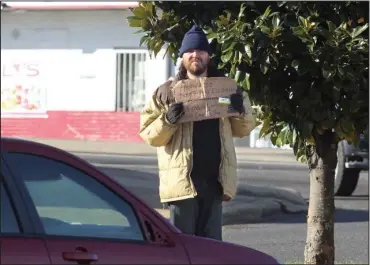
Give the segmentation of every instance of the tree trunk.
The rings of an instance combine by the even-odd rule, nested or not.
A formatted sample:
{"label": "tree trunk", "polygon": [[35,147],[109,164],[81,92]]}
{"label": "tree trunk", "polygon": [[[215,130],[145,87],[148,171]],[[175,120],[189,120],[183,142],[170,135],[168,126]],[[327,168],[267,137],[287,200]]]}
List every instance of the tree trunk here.
{"label": "tree trunk", "polygon": [[309,206],[307,218],[307,236],[305,250],[304,254],[305,258],[305,264],[334,264],[335,251],[334,240],[334,215],[335,211],[334,198],[334,177],[337,160],[337,144],[334,140],[334,135],[331,131],[327,131],[322,135],[316,135],[315,139],[316,145],[312,151],[312,156],[308,158],[308,163],[310,171],[310,185]]}

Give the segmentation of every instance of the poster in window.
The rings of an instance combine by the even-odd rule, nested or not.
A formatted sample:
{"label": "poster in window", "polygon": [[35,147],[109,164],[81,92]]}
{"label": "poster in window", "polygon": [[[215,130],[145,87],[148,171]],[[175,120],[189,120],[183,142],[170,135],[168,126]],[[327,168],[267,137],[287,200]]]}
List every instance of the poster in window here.
{"label": "poster in window", "polygon": [[43,84],[41,76],[41,68],[38,63],[18,62],[6,62],[2,64],[1,89],[1,116],[7,116],[12,117],[16,116],[21,117],[34,117],[34,115],[46,115],[46,88]]}

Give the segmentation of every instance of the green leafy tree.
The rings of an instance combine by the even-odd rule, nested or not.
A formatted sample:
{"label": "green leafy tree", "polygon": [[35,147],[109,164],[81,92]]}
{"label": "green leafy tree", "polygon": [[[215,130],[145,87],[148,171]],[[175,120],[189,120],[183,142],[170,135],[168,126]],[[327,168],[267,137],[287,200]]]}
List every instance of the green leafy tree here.
{"label": "green leafy tree", "polygon": [[334,172],[337,161],[336,155],[338,142],[345,139],[354,144],[358,143],[360,134],[368,135],[368,102],[369,96],[368,63],[368,18],[369,2],[265,2],[261,1],[241,2],[216,2],[139,2],[139,7],[132,9],[133,15],[128,18],[129,25],[140,29],[139,33],[143,35],[139,45],[145,44],[150,52],[156,56],[161,48],[166,47],[166,52],[176,61],[184,33],[195,23],[203,27],[206,32],[214,53],[213,60],[226,75],[234,79],[249,93],[252,103],[258,111],[258,117],[262,124],[260,136],[269,136],[275,146],[290,145],[293,149],[298,161],[308,163],[310,179],[310,194],[307,221],[307,238],[305,252],[305,264],[334,264]]}

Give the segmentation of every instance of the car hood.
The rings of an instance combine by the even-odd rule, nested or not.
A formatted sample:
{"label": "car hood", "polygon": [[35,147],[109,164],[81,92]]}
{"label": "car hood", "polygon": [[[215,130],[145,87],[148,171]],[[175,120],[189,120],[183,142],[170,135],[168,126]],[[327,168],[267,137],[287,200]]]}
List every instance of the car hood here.
{"label": "car hood", "polygon": [[191,264],[280,264],[276,259],[266,254],[256,250],[246,247],[226,242],[223,242],[205,238],[192,236],[184,234],[180,234],[181,241],[183,242],[190,259]]}

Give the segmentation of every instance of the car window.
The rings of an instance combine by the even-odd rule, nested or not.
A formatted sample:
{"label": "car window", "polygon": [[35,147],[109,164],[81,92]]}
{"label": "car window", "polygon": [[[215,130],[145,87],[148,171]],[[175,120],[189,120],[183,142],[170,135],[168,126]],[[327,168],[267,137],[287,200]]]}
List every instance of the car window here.
{"label": "car window", "polygon": [[1,185],[1,191],[0,195],[1,201],[0,199],[1,205],[1,233],[20,233],[20,230],[19,226],[14,209],[12,205],[8,194],[2,182]]}
{"label": "car window", "polygon": [[44,227],[46,234],[53,235],[106,238],[132,240],[144,240],[143,234],[137,218],[131,206],[125,201],[110,190],[105,186],[92,177],[69,165],[43,157],[29,154],[17,153],[9,153],[7,157],[9,165],[12,171],[17,177],[21,179],[33,202]]}

